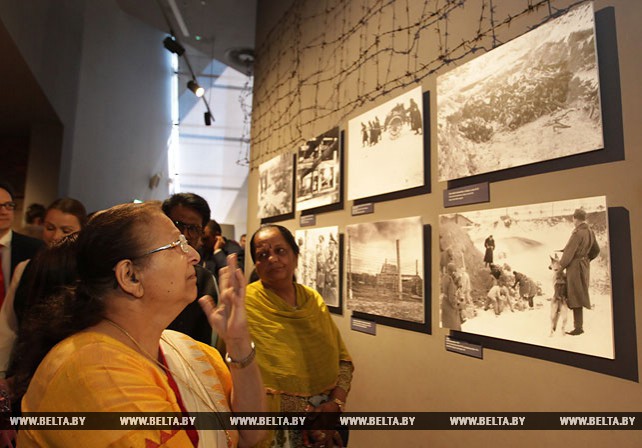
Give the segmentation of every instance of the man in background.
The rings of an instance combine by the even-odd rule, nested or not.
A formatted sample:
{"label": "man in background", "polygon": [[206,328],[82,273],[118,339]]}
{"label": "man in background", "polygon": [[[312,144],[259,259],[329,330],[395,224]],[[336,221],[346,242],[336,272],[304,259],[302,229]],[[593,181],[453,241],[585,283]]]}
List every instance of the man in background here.
{"label": "man in background", "polygon": [[[176,193],[162,203],[162,210],[186,238],[189,244],[196,250],[200,249],[204,226],[210,221],[210,208],[204,198],[193,193]],[[205,314],[198,303],[198,299],[204,295],[212,295],[216,304],[218,300],[218,293],[215,280],[211,273],[200,265],[195,265],[197,277],[197,295],[194,299],[167,328],[184,333],[195,339],[210,345],[214,345],[212,339],[212,329]]]}
{"label": "man in background", "polygon": [[200,251],[201,257],[201,265],[210,271],[218,281],[218,273],[221,268],[227,266],[227,256],[231,254],[237,254],[238,265],[242,270],[244,267],[244,248],[234,241],[226,239],[222,234],[222,227],[214,220],[209,220],[204,229],[202,240],[202,247]]}
{"label": "man in background", "polygon": [[33,203],[28,206],[25,212],[25,226],[19,230],[22,233],[33,238],[42,239],[46,209],[44,205],[37,203]]}
{"label": "man in background", "polygon": [[8,288],[15,268],[17,264],[24,260],[32,258],[44,243],[40,240],[23,235],[12,231],[12,227],[14,219],[14,211],[16,207],[15,196],[10,184],[0,181],[0,305],[4,299],[6,292]]}

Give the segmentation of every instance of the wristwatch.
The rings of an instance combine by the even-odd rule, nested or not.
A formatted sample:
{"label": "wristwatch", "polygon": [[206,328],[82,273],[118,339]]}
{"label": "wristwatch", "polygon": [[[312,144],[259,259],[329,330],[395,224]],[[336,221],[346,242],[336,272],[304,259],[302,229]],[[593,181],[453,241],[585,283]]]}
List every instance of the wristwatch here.
{"label": "wristwatch", "polygon": [[225,354],[225,360],[228,365],[232,368],[241,369],[246,367],[254,360],[256,353],[255,345],[253,341],[249,343],[251,347],[251,352],[244,359],[236,361],[232,359],[228,353]]}
{"label": "wristwatch", "polygon": [[334,397],[331,401],[337,404],[340,410],[340,412],[344,412],[345,402],[344,402],[338,398]]}

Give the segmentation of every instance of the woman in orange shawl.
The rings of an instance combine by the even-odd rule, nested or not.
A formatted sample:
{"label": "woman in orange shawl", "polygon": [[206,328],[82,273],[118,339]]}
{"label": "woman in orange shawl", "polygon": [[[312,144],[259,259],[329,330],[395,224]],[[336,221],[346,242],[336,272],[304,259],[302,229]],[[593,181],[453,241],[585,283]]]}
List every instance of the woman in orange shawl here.
{"label": "woman in orange shawl", "polygon": [[[199,301],[209,321],[226,343],[228,369],[217,350],[180,333],[165,329],[196,296],[196,274],[194,268],[200,257],[168,217],[155,204],[123,204],[95,214],[78,236],[76,251],[78,281],[74,289],[66,290],[41,302],[43,308],[31,315],[49,319],[34,328],[30,338],[32,350],[46,356],[42,360],[30,358],[24,365],[18,363],[16,377],[31,379],[22,403],[22,412],[57,412],[177,413],[187,415],[202,413],[261,412],[265,410],[260,372],[254,360],[255,348],[251,342],[244,310],[244,279],[234,257],[230,257],[230,265],[221,271],[221,294],[216,309],[210,296],[204,296]],[[261,440],[265,432],[246,428],[214,430],[192,425],[173,428],[127,427],[117,430],[50,430],[35,426],[20,428],[17,443],[22,447],[65,446],[110,447],[220,447],[253,446]]]}

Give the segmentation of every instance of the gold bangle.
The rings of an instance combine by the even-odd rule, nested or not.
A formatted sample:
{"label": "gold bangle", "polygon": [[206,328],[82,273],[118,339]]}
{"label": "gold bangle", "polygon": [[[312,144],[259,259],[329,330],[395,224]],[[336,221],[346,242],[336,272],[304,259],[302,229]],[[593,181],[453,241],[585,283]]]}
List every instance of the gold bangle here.
{"label": "gold bangle", "polygon": [[254,359],[256,354],[255,344],[252,340],[250,344],[251,348],[251,352],[244,359],[237,361],[233,360],[227,352],[225,355],[225,360],[228,365],[233,368],[240,369],[247,367]]}
{"label": "gold bangle", "polygon": [[331,400],[339,406],[340,412],[344,412],[345,402],[344,402],[338,398],[335,397]]}

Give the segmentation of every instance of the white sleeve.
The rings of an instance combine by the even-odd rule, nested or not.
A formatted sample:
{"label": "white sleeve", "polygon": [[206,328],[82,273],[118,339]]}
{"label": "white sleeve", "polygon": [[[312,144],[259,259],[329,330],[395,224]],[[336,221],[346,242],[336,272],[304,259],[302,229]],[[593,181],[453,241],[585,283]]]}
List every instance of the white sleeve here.
{"label": "white sleeve", "polygon": [[0,310],[0,378],[4,378],[8,369],[11,354],[15,341],[17,338],[18,324],[14,309],[15,294],[28,261],[28,259],[18,264],[15,269],[13,276]]}

